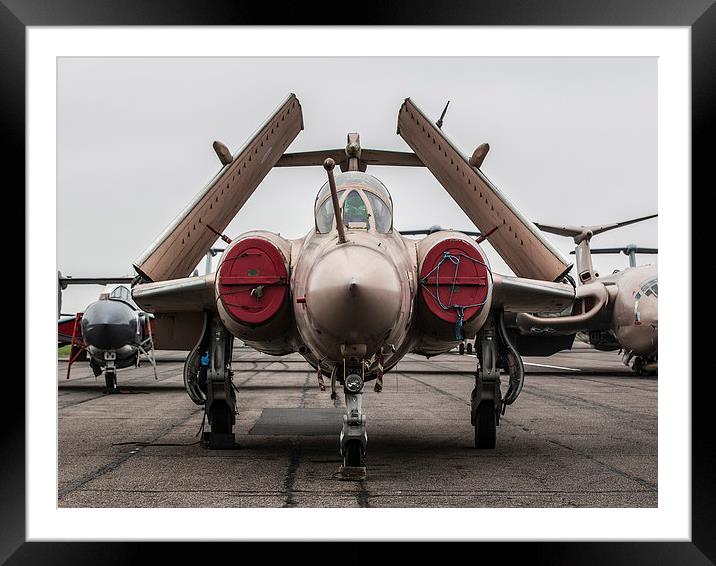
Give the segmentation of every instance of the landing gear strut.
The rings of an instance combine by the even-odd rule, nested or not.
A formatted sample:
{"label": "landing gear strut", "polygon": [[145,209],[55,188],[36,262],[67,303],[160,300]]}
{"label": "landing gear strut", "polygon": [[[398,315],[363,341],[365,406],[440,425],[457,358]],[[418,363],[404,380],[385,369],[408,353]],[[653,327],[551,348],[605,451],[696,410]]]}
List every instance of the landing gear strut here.
{"label": "landing gear strut", "polygon": [[346,413],[343,417],[343,425],[340,435],[340,453],[343,458],[343,464],[339,471],[343,477],[358,479],[365,477],[365,457],[367,444],[366,417],[362,412],[362,398],[364,381],[364,370],[361,364],[360,368],[352,368],[344,370],[344,394],[346,406]]}
{"label": "landing gear strut", "polygon": [[490,316],[476,337],[476,350],[480,352],[475,387],[472,392],[471,405],[471,422],[474,427],[475,441],[475,448],[492,449],[496,447],[496,428],[499,423],[501,407],[500,372],[496,365],[498,352],[496,325],[494,317]]}
{"label": "landing gear strut", "polygon": [[105,393],[115,393],[119,392],[117,385],[117,378],[115,360],[116,362],[116,353],[112,352],[105,352],[104,356],[106,364],[104,372],[105,376]]}
{"label": "landing gear strut", "polygon": [[217,316],[211,320],[209,342],[209,365],[207,379],[205,410],[210,426],[210,431],[203,434],[204,445],[211,449],[232,449],[236,447],[235,437],[233,431],[236,415],[236,399],[232,381],[233,373],[230,367],[231,355],[233,344],[233,337],[225,328]]}

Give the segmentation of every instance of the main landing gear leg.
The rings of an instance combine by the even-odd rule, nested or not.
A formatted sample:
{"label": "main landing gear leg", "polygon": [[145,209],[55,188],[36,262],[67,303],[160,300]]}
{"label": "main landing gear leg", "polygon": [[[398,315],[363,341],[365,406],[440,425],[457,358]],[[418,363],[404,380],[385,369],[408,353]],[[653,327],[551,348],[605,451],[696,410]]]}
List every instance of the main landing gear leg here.
{"label": "main landing gear leg", "polygon": [[207,389],[205,409],[211,431],[204,434],[205,445],[212,449],[235,449],[236,445],[233,429],[235,422],[236,399],[232,381],[233,373],[230,368],[231,355],[233,344],[233,337],[225,328],[217,316],[211,322],[209,344],[209,365],[207,379]]}
{"label": "main landing gear leg", "polygon": [[499,423],[501,406],[500,374],[497,365],[497,336],[495,320],[491,315],[477,336],[475,345],[479,358],[479,365],[476,375],[476,383],[472,393],[471,404],[471,422],[474,427],[475,441],[475,448],[482,448],[493,449],[496,445],[496,428]]}
{"label": "main landing gear leg", "polygon": [[[340,453],[343,458],[343,464],[338,472],[345,479],[364,479],[366,474],[365,459],[367,444],[366,417],[362,412],[363,377],[356,373],[347,377],[344,381],[344,394],[346,406],[346,413],[343,418],[343,426],[340,435]],[[355,385],[360,379],[360,389]]]}

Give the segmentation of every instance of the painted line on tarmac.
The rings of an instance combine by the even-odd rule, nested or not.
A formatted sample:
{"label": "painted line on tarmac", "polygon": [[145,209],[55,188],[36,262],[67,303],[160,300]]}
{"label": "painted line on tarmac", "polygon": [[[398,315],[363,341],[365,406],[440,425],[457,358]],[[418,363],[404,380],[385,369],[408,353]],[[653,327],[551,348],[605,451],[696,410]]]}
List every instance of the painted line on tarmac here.
{"label": "painted line on tarmac", "polygon": [[560,366],[551,365],[535,363],[523,362],[525,366],[526,365],[546,368],[555,369],[565,370],[569,371],[580,372],[581,370],[579,369]]}
{"label": "painted line on tarmac", "polygon": [[[579,369],[560,366],[551,365],[535,363],[523,362],[525,366],[527,365],[546,368],[553,369],[557,369],[569,371],[580,372],[581,370]],[[462,355],[473,357],[476,357],[476,354],[470,354],[466,353]]]}

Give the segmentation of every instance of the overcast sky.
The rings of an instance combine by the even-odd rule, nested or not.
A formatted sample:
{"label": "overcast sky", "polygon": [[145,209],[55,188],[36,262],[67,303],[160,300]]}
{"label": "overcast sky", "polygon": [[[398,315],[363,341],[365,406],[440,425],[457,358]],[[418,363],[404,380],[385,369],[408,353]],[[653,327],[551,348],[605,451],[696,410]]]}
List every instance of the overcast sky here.
{"label": "overcast sky", "polygon": [[[483,141],[492,147],[481,169],[529,219],[546,223],[600,224],[657,212],[657,63],[655,58],[496,58],[62,58],[58,60],[57,155],[58,269],[69,276],[133,275],[132,263],[221,167],[210,145],[217,138],[235,152],[291,91],[297,95],[302,107],[305,127],[287,151],[344,148],[347,132],[359,131],[363,148],[410,150],[396,132],[397,112],[407,96],[436,121],[447,100],[451,101],[442,129],[467,156]],[[269,229],[291,239],[304,236],[313,225],[313,201],[326,176],[322,167],[273,169],[226,230],[230,238],[250,229]],[[385,183],[394,201],[394,224],[397,229],[426,228],[434,224],[457,229],[475,229],[467,217],[426,168],[368,168]],[[612,247],[632,243],[657,247],[657,219],[594,237],[592,247]],[[83,310],[103,289],[77,286],[63,292],[63,313]],[[594,256],[595,269],[603,275],[627,266],[627,256]],[[488,254],[495,272],[512,273],[488,245]],[[570,239],[547,235],[566,256],[574,247]],[[639,256],[638,263],[656,263],[656,256]]]}

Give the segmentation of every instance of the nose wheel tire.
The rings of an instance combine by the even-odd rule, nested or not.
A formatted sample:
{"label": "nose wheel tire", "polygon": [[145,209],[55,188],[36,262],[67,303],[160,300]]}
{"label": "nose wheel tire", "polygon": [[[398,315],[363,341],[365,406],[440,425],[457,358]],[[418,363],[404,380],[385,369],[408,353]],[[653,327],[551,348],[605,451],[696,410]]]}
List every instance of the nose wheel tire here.
{"label": "nose wheel tire", "polygon": [[106,390],[110,392],[114,392],[117,388],[117,384],[116,371],[105,371],[105,380]]}
{"label": "nose wheel tire", "polygon": [[458,347],[460,356],[461,355],[464,355],[465,351],[465,345],[464,343],[460,343]]}
{"label": "nose wheel tire", "polygon": [[473,344],[469,342],[468,341],[466,348],[467,354],[470,354],[470,356],[473,352]]}
{"label": "nose wheel tire", "polygon": [[344,466],[351,467],[360,467],[364,465],[364,460],[362,452],[362,446],[360,440],[350,440],[346,442],[344,449]]}
{"label": "nose wheel tire", "polygon": [[475,440],[475,448],[482,449],[494,449],[496,445],[496,432],[497,420],[495,402],[485,400],[480,403],[477,409],[474,428]]}

